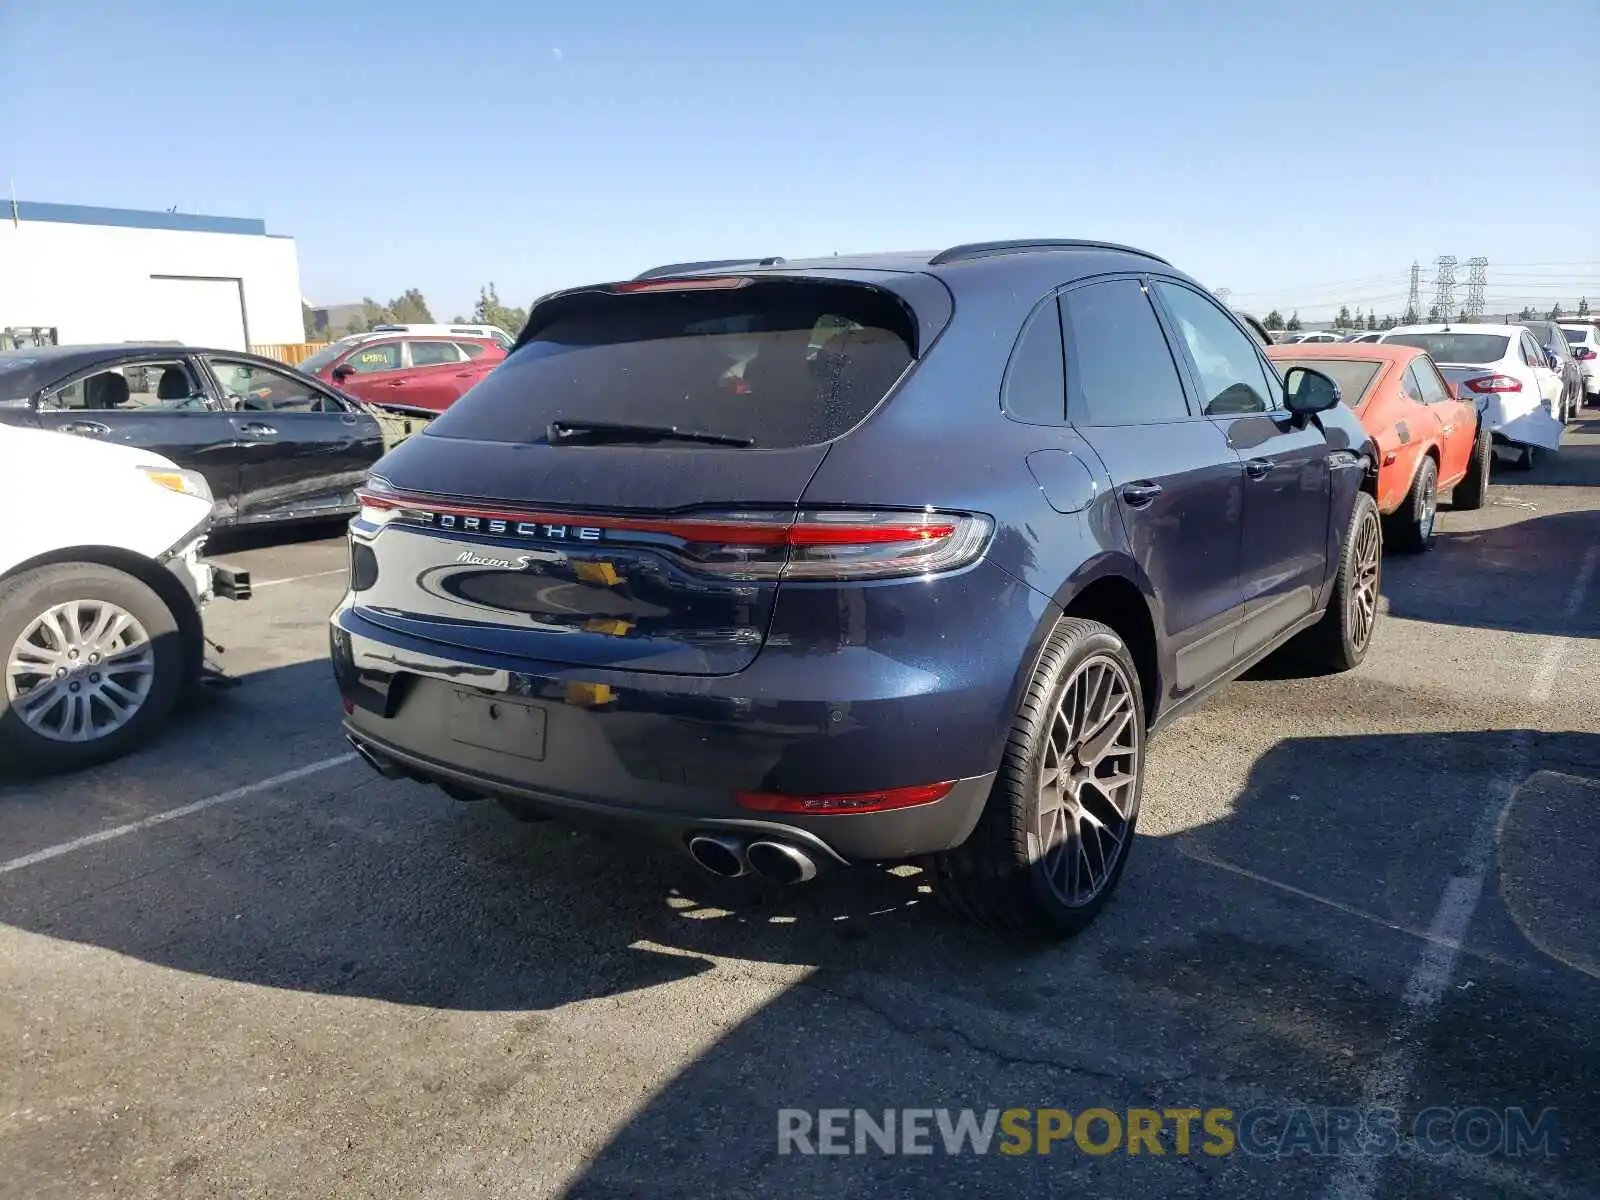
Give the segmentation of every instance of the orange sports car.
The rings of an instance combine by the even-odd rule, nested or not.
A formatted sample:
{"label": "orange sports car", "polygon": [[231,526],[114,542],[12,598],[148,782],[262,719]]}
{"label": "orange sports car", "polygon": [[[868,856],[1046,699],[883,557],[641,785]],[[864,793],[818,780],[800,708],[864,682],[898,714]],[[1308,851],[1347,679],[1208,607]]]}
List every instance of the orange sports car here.
{"label": "orange sports car", "polygon": [[1298,364],[1330,375],[1375,442],[1380,456],[1379,507],[1385,519],[1387,543],[1415,553],[1428,549],[1434,538],[1438,494],[1449,490],[1454,509],[1476,509],[1485,503],[1492,450],[1489,433],[1481,429],[1477,407],[1459,398],[1426,351],[1405,345],[1380,343],[1277,344],[1266,351],[1281,373]]}

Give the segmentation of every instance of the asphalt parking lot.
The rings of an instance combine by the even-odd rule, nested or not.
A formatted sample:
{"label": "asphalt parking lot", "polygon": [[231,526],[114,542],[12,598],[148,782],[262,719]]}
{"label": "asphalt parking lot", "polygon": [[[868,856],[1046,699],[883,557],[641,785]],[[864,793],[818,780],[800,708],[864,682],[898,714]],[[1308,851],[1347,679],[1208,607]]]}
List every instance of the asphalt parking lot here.
{"label": "asphalt parking lot", "polygon": [[[237,544],[223,556],[252,568],[259,591],[250,604],[214,606],[209,627],[238,686],[214,693],[156,747],[111,766],[45,785],[0,783],[0,1174],[4,1196],[811,1196],[1087,1194],[1111,1196],[1574,1197],[1600,1193],[1600,418],[1528,473],[1498,469],[1490,505],[1475,513],[1442,512],[1440,545],[1423,559],[1388,558],[1378,644],[1358,672],[1307,680],[1262,667],[1154,739],[1139,843],[1119,896],[1085,936],[1057,948],[1007,947],[938,912],[915,872],[864,871],[783,895],[739,892],[654,847],[512,818],[370,773],[342,742],[322,623],[342,587],[343,543],[323,530],[284,545]],[[1042,1155],[779,1155],[778,1110],[933,1108],[1399,1110],[1437,1108],[1559,1110],[1548,1153],[1341,1155],[1086,1153],[1067,1141]]]}

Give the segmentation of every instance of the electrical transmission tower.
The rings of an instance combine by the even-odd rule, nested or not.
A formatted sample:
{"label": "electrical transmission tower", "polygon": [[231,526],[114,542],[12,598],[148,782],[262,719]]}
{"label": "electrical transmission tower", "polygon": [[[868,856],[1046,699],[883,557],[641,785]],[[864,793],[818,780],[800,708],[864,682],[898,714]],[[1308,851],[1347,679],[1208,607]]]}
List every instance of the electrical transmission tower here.
{"label": "electrical transmission tower", "polygon": [[1420,263],[1414,260],[1411,266],[1408,297],[1404,319],[1408,322],[1417,322],[1420,318]]}
{"label": "electrical transmission tower", "polygon": [[1440,321],[1450,322],[1454,308],[1456,284],[1455,271],[1458,259],[1453,254],[1436,258],[1435,303]]}
{"label": "electrical transmission tower", "polygon": [[1469,320],[1476,322],[1482,319],[1484,314],[1488,259],[1482,256],[1477,256],[1468,259],[1466,264],[1468,268],[1466,310]]}

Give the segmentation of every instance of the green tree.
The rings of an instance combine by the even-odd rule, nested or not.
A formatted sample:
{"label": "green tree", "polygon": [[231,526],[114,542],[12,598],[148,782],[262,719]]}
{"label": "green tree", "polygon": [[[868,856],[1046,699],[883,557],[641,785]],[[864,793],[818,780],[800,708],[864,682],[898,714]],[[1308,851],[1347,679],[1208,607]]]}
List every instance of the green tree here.
{"label": "green tree", "polygon": [[514,337],[520,333],[527,320],[527,311],[522,308],[505,306],[500,300],[494,282],[490,283],[480,290],[480,296],[474,307],[471,323],[492,325],[504,330]]}
{"label": "green tree", "polygon": [[313,309],[302,301],[303,334],[305,342],[315,342],[323,339],[320,331],[324,328],[319,325]]}
{"label": "green tree", "polygon": [[1441,320],[1441,311],[1438,304],[1435,304],[1429,308],[1428,319],[1430,323],[1439,323]]}
{"label": "green tree", "polygon": [[[1391,315],[1386,315],[1383,319],[1379,327],[1383,330],[1387,330],[1395,328],[1399,323],[1395,317]],[[1408,311],[1408,316],[1412,315]]]}
{"label": "green tree", "polygon": [[1457,323],[1468,323],[1468,314],[1463,306],[1458,312]]}
{"label": "green tree", "polygon": [[1562,307],[1558,300],[1552,307],[1547,315],[1547,319],[1554,321],[1560,320],[1564,315]]}
{"label": "green tree", "polygon": [[1536,315],[1530,306],[1525,305],[1519,314],[1519,320],[1534,320]]}
{"label": "green tree", "polygon": [[1580,297],[1576,312],[1576,315],[1580,317],[1588,317],[1590,314],[1590,307],[1586,297]]}
{"label": "green tree", "polygon": [[1369,312],[1367,316],[1365,328],[1369,331],[1376,331],[1380,328],[1378,318],[1374,310]]}
{"label": "green tree", "polygon": [[415,323],[426,324],[433,323],[434,319],[422,294],[417,288],[411,288],[404,292],[399,298],[391,300],[387,308],[395,323]]}
{"label": "green tree", "polygon": [[1334,328],[1343,330],[1349,327],[1351,322],[1351,314],[1348,306],[1342,305],[1334,321]]}
{"label": "green tree", "polygon": [[1282,330],[1284,327],[1284,318],[1279,310],[1273,309],[1267,315],[1263,321],[1264,327],[1273,331]]}
{"label": "green tree", "polygon": [[1302,331],[1302,326],[1297,311],[1293,311],[1285,327],[1287,331],[1294,332]]}

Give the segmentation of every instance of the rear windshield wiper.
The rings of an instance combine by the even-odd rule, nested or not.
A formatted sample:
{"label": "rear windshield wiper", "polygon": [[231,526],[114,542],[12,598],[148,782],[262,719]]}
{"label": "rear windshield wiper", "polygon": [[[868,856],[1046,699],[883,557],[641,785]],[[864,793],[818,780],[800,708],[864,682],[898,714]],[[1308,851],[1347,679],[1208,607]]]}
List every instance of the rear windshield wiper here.
{"label": "rear windshield wiper", "polygon": [[747,448],[755,444],[754,439],[701,431],[685,430],[672,426],[592,421],[554,421],[547,428],[547,439],[551,445],[577,441],[623,443],[647,441],[676,441]]}

